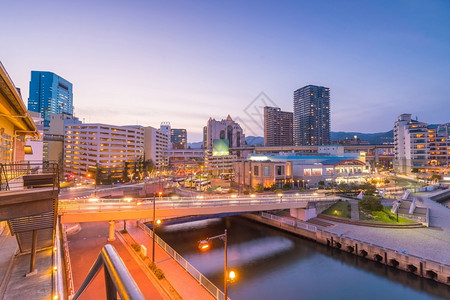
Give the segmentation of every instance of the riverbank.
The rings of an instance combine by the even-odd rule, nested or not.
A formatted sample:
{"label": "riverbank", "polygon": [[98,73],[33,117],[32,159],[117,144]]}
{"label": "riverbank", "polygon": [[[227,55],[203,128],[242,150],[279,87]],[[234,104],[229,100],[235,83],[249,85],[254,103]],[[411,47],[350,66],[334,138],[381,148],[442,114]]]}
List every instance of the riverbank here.
{"label": "riverbank", "polygon": [[447,248],[450,243],[450,211],[426,197],[423,204],[430,209],[431,217],[431,227],[425,228],[403,229],[369,228],[329,221],[334,225],[324,228],[319,227],[309,229],[293,227],[293,226],[252,214],[246,215],[247,218],[290,232],[340,250],[370,259],[392,267],[406,271],[419,276],[429,278],[450,286],[450,253]]}

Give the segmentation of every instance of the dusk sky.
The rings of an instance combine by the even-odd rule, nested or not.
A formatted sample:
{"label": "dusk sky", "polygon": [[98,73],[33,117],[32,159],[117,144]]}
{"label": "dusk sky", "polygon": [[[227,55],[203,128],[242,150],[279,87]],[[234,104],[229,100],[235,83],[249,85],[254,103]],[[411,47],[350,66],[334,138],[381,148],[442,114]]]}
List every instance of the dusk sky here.
{"label": "dusk sky", "polygon": [[293,111],[293,91],[308,84],[327,86],[331,91],[331,131],[379,132],[391,130],[398,114],[411,113],[422,121],[433,123],[450,123],[450,1],[412,1],[157,1],[41,1],[2,1],[2,26],[0,59],[27,103],[31,70],[52,71],[73,83],[75,115],[84,121],[121,125],[139,125],[159,127],[160,122],[170,121],[173,128],[187,128],[189,142],[200,141],[202,129],[210,116],[217,119],[225,118],[228,114],[241,121],[246,135],[264,135],[258,114],[264,101],[255,98],[263,92],[271,99],[266,101],[288,111]]}

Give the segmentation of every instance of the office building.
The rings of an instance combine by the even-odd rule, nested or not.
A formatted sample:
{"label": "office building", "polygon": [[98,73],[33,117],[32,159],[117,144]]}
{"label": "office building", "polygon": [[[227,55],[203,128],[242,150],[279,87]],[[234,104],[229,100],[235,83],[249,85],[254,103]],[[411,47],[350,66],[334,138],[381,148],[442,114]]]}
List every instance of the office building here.
{"label": "office building", "polygon": [[207,121],[206,132],[204,143],[207,149],[213,149],[213,141],[216,139],[224,139],[228,140],[229,148],[238,148],[245,145],[245,136],[242,129],[240,125],[234,121],[232,119],[229,114],[226,119],[222,119],[221,121],[216,121],[215,119],[211,118]]}
{"label": "office building", "polygon": [[69,115],[73,115],[73,100],[72,83],[57,75],[51,72],[39,71],[31,71],[31,77],[28,104],[28,110],[40,113],[42,118],[44,119],[44,127],[48,127],[50,122],[50,116],[53,114],[64,113]]}
{"label": "office building", "polygon": [[279,108],[266,106],[264,109],[264,146],[293,146],[293,112],[284,112]]}
{"label": "office building", "polygon": [[325,145],[330,144],[330,93],[329,88],[319,86],[309,85],[294,91],[294,116],[293,123],[294,145],[298,146],[303,145]]}
{"label": "office building", "polygon": [[186,149],[187,139],[187,133],[186,129],[171,129],[170,140],[172,145],[172,149]]}
{"label": "office building", "polygon": [[394,171],[407,174],[412,172],[429,173],[443,173],[445,174],[449,172],[450,155],[450,124],[434,125],[428,125],[427,123],[412,119],[410,114],[402,114],[394,124]]}

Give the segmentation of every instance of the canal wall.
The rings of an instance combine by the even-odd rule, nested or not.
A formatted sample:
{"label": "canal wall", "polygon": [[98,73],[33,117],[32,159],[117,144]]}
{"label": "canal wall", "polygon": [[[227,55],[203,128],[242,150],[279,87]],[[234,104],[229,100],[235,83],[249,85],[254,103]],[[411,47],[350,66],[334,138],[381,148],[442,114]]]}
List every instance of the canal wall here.
{"label": "canal wall", "polygon": [[336,234],[321,230],[314,226],[306,224],[304,228],[299,228],[302,222],[291,220],[273,215],[269,218],[270,214],[265,213],[265,215],[249,214],[244,215],[246,218],[305,237],[327,246],[333,248],[378,262],[385,265],[414,274],[421,277],[428,278],[450,286],[450,265],[448,265],[404,252],[388,248],[373,244],[350,237]]}

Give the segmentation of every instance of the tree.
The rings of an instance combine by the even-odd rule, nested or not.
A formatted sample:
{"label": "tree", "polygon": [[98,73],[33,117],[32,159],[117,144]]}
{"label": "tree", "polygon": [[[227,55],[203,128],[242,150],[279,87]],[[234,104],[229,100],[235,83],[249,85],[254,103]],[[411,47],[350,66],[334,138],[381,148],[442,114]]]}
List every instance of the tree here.
{"label": "tree", "polygon": [[319,187],[323,188],[325,186],[325,182],[322,180],[318,182]]}
{"label": "tree", "polygon": [[261,184],[257,184],[255,187],[255,191],[258,193],[262,193],[264,190],[263,186]]}
{"label": "tree", "polygon": [[359,207],[368,212],[379,211],[383,210],[383,206],[381,203],[380,199],[377,198],[373,196],[364,196],[364,198],[358,202],[359,206]]}
{"label": "tree", "polygon": [[365,184],[361,184],[359,187],[364,193],[366,195],[373,195],[376,191],[376,186],[368,183],[363,183]]}
{"label": "tree", "polygon": [[350,186],[348,184],[344,183],[340,183],[337,187],[338,191],[345,193],[347,193],[351,191]]}

